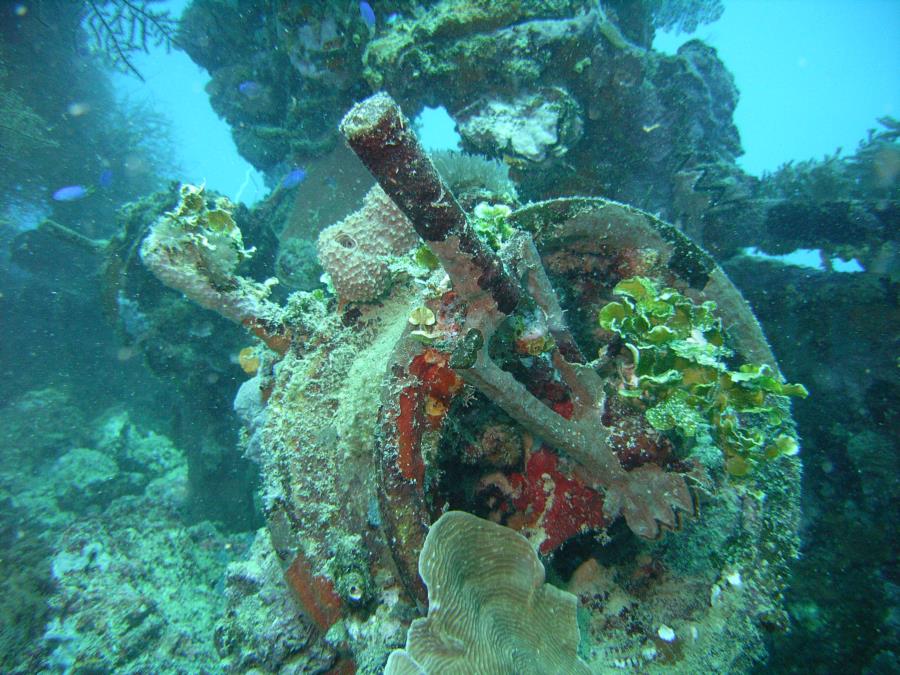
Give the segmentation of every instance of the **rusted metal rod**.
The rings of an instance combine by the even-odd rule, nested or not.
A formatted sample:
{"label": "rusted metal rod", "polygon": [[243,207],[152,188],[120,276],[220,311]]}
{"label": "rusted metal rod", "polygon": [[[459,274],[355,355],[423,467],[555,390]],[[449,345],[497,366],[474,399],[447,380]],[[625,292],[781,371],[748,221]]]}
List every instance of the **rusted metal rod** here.
{"label": "rusted metal rod", "polygon": [[499,257],[479,239],[469,224],[465,214],[436,170],[397,103],[387,93],[378,93],[355,105],[344,118],[339,127],[350,146],[367,167],[388,195],[408,217],[419,235],[437,256],[456,288],[473,296],[479,291],[489,295],[501,313],[510,314],[519,303],[520,286],[504,269]]}

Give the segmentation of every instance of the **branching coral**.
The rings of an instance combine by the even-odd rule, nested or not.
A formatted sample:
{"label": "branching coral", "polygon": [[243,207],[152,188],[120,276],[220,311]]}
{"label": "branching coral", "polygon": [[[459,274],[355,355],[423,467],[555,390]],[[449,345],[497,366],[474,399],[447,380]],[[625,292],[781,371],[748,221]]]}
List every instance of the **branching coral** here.
{"label": "branching coral", "polygon": [[173,43],[173,34],[176,22],[167,11],[156,11],[151,8],[154,3],[160,3],[162,0],[85,0],[86,14],[84,22],[91,32],[95,48],[102,52],[115,66],[132,73],[143,81],[143,77],[131,61],[133,54],[140,51],[148,52],[150,46],[165,45],[168,50]]}
{"label": "branching coral", "polygon": [[0,190],[5,202],[14,191],[13,186],[25,177],[35,178],[35,154],[43,151],[58,148],[60,144],[49,131],[52,125],[30,106],[16,90],[5,65],[6,57],[0,44],[0,145],[3,149],[0,159],[0,172],[4,177],[5,186]]}
{"label": "branching coral", "polygon": [[[18,94],[4,85],[0,85],[0,143],[9,153],[23,156],[36,149],[57,147],[59,143],[47,134],[48,124],[26,104]],[[0,64],[0,81],[4,77],[5,71]]]}

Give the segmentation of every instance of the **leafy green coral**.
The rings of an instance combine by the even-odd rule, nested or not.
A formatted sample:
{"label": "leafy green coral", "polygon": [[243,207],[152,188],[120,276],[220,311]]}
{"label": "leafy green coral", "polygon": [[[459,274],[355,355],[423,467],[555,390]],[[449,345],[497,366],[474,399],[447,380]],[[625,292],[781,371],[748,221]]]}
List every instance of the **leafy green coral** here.
{"label": "leafy green coral", "polygon": [[735,355],[726,345],[722,324],[716,313],[716,303],[709,301],[697,304],[673,288],[663,288],[646,277],[634,277],[618,282],[613,292],[622,300],[610,302],[600,310],[598,320],[603,328],[620,336],[631,355],[632,364],[624,370],[625,386],[618,392],[623,396],[641,400],[647,405],[646,418],[659,431],[676,431],[688,439],[707,431],[725,456],[727,470],[734,476],[746,475],[762,460],[797,453],[798,445],[789,428],[788,397],[805,397],[808,393],[803,385],[783,383],[770,365],[746,363],[731,371],[727,362]]}
{"label": "leafy green coral", "polygon": [[471,223],[477,235],[495,251],[499,250],[503,244],[511,238],[516,230],[508,223],[508,217],[513,209],[504,204],[489,204],[483,201],[475,207]]}

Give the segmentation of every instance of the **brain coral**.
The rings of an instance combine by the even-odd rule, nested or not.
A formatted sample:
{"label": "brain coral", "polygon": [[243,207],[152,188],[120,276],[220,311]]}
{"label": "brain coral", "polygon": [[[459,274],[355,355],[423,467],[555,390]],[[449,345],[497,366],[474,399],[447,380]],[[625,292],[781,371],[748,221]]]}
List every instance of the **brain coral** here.
{"label": "brain coral", "polygon": [[430,528],[419,559],[419,571],[429,590],[429,616],[413,621],[408,632],[406,649],[392,652],[385,671],[386,675],[413,673],[467,674],[472,673],[590,673],[587,666],[576,654],[579,636],[576,620],[576,596],[544,583],[544,568],[526,539],[513,530],[460,511],[449,511]]}
{"label": "brain coral", "polygon": [[329,276],[336,293],[341,303],[373,301],[389,288],[391,281],[390,263],[392,258],[406,253],[420,241],[409,221],[378,185],[367,193],[361,208],[320,233],[317,244],[319,261]]}

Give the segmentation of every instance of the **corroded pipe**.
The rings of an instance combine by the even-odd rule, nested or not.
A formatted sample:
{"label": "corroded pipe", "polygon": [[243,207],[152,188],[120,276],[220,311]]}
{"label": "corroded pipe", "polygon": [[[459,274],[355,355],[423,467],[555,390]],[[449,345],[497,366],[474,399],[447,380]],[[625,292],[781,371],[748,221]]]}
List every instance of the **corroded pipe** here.
{"label": "corroded pipe", "polygon": [[502,314],[510,314],[519,303],[520,286],[504,269],[498,257],[477,236],[469,224],[465,214],[431,162],[397,103],[387,93],[378,93],[355,105],[342,120],[340,129],[350,146],[367,167],[387,194],[408,217],[419,235],[433,251],[450,277],[455,287],[471,297],[479,291],[488,294]]}

